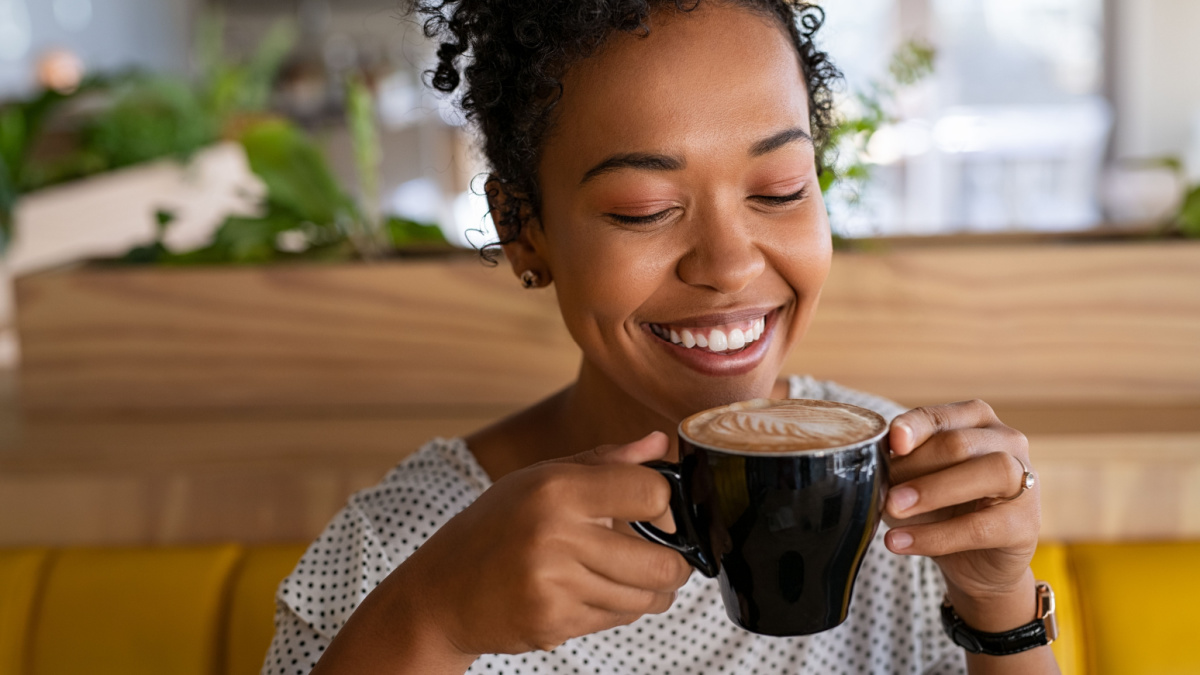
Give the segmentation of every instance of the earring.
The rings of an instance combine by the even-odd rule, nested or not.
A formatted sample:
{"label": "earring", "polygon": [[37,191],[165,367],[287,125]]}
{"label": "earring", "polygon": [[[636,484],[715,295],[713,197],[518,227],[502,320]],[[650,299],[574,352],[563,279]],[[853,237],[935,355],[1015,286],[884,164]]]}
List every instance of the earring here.
{"label": "earring", "polygon": [[526,270],[520,275],[520,279],[525,289],[531,289],[540,285],[540,275],[536,272],[532,270]]}

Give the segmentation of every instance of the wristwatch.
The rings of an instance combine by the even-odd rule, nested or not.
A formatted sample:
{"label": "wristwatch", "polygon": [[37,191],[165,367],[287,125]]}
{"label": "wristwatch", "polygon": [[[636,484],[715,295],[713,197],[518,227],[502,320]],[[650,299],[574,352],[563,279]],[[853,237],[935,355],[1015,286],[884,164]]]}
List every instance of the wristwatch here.
{"label": "wristwatch", "polygon": [[1039,580],[1036,584],[1037,612],[1033,621],[1007,632],[993,633],[978,631],[970,627],[957,615],[948,599],[944,600],[941,610],[943,628],[954,643],[972,653],[999,656],[1014,654],[1052,643],[1058,636],[1058,628],[1056,619],[1054,594],[1049,584]]}

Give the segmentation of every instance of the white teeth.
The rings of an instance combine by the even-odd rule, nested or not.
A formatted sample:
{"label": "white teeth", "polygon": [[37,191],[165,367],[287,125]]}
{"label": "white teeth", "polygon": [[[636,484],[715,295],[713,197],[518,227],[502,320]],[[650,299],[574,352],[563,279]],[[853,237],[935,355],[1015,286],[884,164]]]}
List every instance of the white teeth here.
{"label": "white teeth", "polygon": [[697,329],[673,329],[666,325],[649,324],[651,331],[661,338],[689,349],[699,347],[713,352],[736,351],[761,338],[765,330],[765,317],[760,317],[751,321],[746,328],[719,329],[715,328],[706,333]]}

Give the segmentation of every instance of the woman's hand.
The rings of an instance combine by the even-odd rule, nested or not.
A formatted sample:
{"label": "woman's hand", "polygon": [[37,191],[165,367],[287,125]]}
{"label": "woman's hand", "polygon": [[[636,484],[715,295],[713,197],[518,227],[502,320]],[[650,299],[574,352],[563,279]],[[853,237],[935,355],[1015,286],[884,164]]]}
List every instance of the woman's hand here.
{"label": "woman's hand", "polygon": [[668,449],[668,437],[658,432],[632,444],[599,448],[564,460],[542,463],[510,474],[495,483],[476,502],[448,522],[397,570],[412,601],[405,604],[420,611],[461,654],[512,653],[552,649],[569,639],[632,622],[646,613],[662,613],[672,605],[676,590],[686,582],[692,569],[678,553],[633,534],[621,521],[653,521],[669,513],[669,485],[658,473],[638,464],[663,457]]}
{"label": "woman's hand", "polygon": [[[889,549],[896,553],[930,556],[940,566],[957,609],[960,604],[982,605],[1015,597],[1015,607],[1027,607],[1029,616],[1006,628],[1011,629],[1033,618],[1034,595],[1029,565],[1037,544],[1040,521],[1040,486],[1036,485],[1012,501],[1001,501],[1020,492],[1025,466],[1030,466],[1028,441],[1023,434],[1004,425],[984,401],[972,401],[914,409],[895,418],[890,431],[892,485],[884,518],[892,528],[885,538]],[[998,624],[1011,623],[1009,619],[998,619]]]}

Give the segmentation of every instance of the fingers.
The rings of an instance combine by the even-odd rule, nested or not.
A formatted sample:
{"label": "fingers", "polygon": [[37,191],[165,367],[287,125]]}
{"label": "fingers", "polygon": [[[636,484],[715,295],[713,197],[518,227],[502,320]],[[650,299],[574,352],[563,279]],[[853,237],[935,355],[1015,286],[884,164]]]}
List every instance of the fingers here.
{"label": "fingers", "polygon": [[581,561],[589,570],[620,585],[658,592],[671,593],[686,583],[693,569],[679,553],[664,546],[602,528],[597,527],[593,535],[599,545],[589,547],[581,556]]}
{"label": "fingers", "polygon": [[936,434],[954,429],[987,427],[999,421],[994,412],[988,404],[980,400],[962,402],[917,408],[900,415],[893,420],[890,431],[889,440],[892,452],[897,455],[906,455],[919,447]]}
{"label": "fingers", "polygon": [[587,606],[619,615],[629,615],[638,616],[646,614],[657,614],[665,612],[675,600],[676,594],[674,589],[667,591],[656,591],[619,584],[599,575],[592,574],[585,577],[583,588],[578,589],[578,598]]}
{"label": "fingers", "polygon": [[536,512],[569,511],[589,519],[633,521],[655,521],[669,512],[671,490],[667,480],[655,470],[636,464],[605,464],[590,466],[568,463],[544,463],[528,470],[523,479],[528,483],[520,489],[527,495],[529,504]]}
{"label": "fingers", "polygon": [[670,443],[667,435],[659,431],[654,431],[641,439],[624,445],[605,445],[556,461],[589,465],[614,464],[639,464],[664,458],[669,451]]}
{"label": "fingers", "polygon": [[900,554],[936,557],[969,551],[989,549],[1032,549],[1036,544],[1038,529],[1029,527],[1029,515],[1025,509],[1017,508],[1014,502],[986,508],[935,523],[907,526],[889,531],[885,538],[889,550]]}
{"label": "fingers", "polygon": [[1028,457],[1028,441],[1020,432],[1001,425],[993,428],[973,428],[955,429],[939,433],[926,441],[916,451],[900,456],[894,456],[889,464],[889,479],[892,485],[898,485],[918,477],[983,456],[997,452],[1008,452],[1023,457]]}
{"label": "fingers", "polygon": [[1024,471],[1019,461],[1011,454],[1004,452],[991,452],[935,472],[926,474],[892,488],[888,493],[887,514],[895,518],[907,518],[984,498],[1002,498],[1012,496],[1020,490]]}

